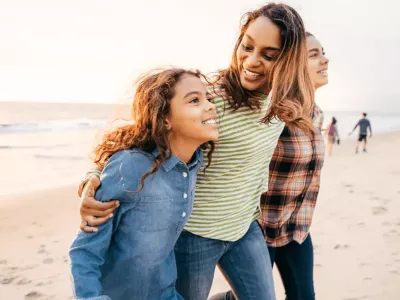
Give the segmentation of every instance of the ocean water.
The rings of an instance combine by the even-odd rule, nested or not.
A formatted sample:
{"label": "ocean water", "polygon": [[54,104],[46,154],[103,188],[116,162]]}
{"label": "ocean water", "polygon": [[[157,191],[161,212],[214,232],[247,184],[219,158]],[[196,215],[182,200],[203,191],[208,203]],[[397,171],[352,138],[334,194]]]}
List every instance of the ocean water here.
{"label": "ocean water", "polygon": [[105,130],[109,129],[114,120],[119,118],[123,119],[129,117],[129,107],[124,105],[80,104],[26,103],[0,103],[0,159],[2,167],[0,178],[0,196],[4,195],[76,184],[83,178],[85,173],[92,165],[88,155]]}
{"label": "ocean water", "polygon": [[[85,173],[92,165],[88,157],[91,150],[105,130],[109,129],[113,120],[127,118],[129,114],[129,107],[125,105],[44,103],[0,103],[0,156],[3,169],[0,179],[0,195],[24,192],[41,189],[47,189],[79,183]],[[348,133],[353,129],[360,117],[360,113],[350,112],[339,112],[325,111],[325,128],[333,115],[338,121],[339,134],[342,140],[351,138],[356,139],[358,132],[349,137]],[[390,113],[378,113],[370,112],[368,117],[371,121],[373,134],[395,131],[400,131],[400,114]]]}

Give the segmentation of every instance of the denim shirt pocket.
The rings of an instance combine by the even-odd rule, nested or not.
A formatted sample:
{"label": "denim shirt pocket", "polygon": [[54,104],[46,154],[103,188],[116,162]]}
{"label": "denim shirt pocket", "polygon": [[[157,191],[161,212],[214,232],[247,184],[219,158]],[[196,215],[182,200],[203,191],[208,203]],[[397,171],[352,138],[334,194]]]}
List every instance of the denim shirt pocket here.
{"label": "denim shirt pocket", "polygon": [[181,205],[179,200],[170,196],[139,196],[135,208],[138,214],[140,225],[139,227],[141,231],[146,232],[153,232],[166,231],[177,227],[179,222],[179,211],[182,210]]}

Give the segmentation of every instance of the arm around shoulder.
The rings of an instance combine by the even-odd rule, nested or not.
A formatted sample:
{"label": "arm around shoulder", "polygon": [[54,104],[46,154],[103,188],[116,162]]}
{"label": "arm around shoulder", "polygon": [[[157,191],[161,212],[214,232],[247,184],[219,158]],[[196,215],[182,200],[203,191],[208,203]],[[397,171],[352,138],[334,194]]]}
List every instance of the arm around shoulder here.
{"label": "arm around shoulder", "polygon": [[[99,226],[99,231],[95,233],[79,232],[70,249],[70,255],[73,284],[76,298],[91,299],[91,297],[108,297],[102,295],[101,276],[100,266],[104,264],[105,255],[110,246],[112,235],[117,230],[119,222],[125,212],[130,209],[136,198],[136,193],[132,193],[139,181],[134,162],[130,157],[129,151],[121,151],[112,156],[106,166],[102,174],[102,183],[96,194],[96,198],[100,201],[108,201],[119,198],[121,205],[115,212],[113,219]],[[108,298],[98,298],[102,300]]]}

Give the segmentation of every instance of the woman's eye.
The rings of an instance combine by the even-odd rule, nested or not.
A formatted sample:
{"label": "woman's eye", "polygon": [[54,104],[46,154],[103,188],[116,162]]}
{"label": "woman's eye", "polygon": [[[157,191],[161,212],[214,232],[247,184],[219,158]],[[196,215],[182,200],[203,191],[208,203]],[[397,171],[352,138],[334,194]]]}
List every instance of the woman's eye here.
{"label": "woman's eye", "polygon": [[211,103],[214,103],[214,98],[210,96],[208,98],[207,96],[207,100]]}
{"label": "woman's eye", "polygon": [[244,44],[242,44],[243,49],[246,51],[251,51],[252,49],[252,48]]}
{"label": "woman's eye", "polygon": [[263,58],[269,61],[273,60],[273,57],[266,54],[261,55],[263,56]]}
{"label": "woman's eye", "polygon": [[199,103],[199,98],[195,98],[191,100],[190,103]]}

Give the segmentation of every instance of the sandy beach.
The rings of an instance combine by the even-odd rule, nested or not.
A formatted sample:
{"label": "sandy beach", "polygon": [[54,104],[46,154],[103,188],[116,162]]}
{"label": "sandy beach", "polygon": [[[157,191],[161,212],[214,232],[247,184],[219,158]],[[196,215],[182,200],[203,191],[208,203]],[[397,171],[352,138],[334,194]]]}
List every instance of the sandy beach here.
{"label": "sandy beach", "polygon": [[[372,137],[368,154],[354,154],[355,136],[335,147],[333,157],[326,157],[322,180],[322,186],[311,232],[315,249],[315,276],[316,298],[326,300],[345,300],[368,299],[391,300],[400,299],[400,160],[397,155],[400,148],[400,133],[387,133]],[[73,299],[69,276],[68,248],[79,227],[79,200],[76,194],[76,186],[52,188],[34,192],[28,192],[21,186],[21,193],[0,197],[0,231],[2,243],[0,250],[0,299]],[[228,286],[217,270],[212,293],[226,290]],[[278,272],[274,270],[275,282],[278,300],[284,299],[284,294]],[[22,173],[21,183],[27,180]]]}

